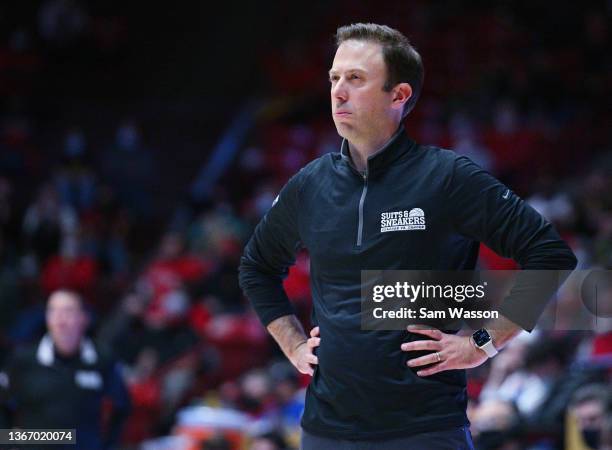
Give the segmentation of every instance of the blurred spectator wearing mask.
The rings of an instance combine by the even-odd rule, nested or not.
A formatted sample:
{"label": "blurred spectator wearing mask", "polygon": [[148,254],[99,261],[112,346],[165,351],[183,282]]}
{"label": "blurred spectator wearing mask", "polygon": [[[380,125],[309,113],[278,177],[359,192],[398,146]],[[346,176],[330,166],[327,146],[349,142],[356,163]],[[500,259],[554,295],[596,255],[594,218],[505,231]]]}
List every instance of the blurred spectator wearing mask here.
{"label": "blurred spectator wearing mask", "polygon": [[169,232],[163,236],[156,256],[145,270],[140,279],[138,285],[139,292],[149,299],[144,315],[147,325],[154,329],[161,329],[169,326],[181,324],[185,320],[191,301],[189,293],[191,287],[198,283],[208,275],[212,267],[211,263],[190,253],[186,247],[182,235],[174,232]]}
{"label": "blurred spectator wearing mask", "polygon": [[[18,427],[25,429],[76,429],[76,445],[66,445],[71,449],[96,450],[117,448],[122,425],[130,407],[128,394],[117,365],[109,354],[100,350],[85,334],[88,324],[88,318],[79,294],[71,291],[59,290],[51,294],[47,303],[46,318],[48,331],[37,345],[15,353],[6,366],[5,371],[0,373],[0,428]],[[112,411],[108,414],[108,399],[112,404]],[[109,415],[104,428],[102,417]],[[58,445],[51,445],[56,450],[63,448]]]}
{"label": "blurred spectator wearing mask", "polygon": [[36,199],[27,209],[23,223],[23,234],[28,252],[22,264],[26,274],[35,275],[40,265],[44,264],[49,257],[57,252],[64,237],[72,235],[78,230],[79,220],[75,210],[67,204],[62,203],[57,191],[51,184],[45,184],[40,189]]}
{"label": "blurred spectator wearing mask", "polygon": [[511,402],[493,399],[494,400],[487,400],[479,404],[471,415],[470,420],[472,424],[471,428],[474,438],[475,445],[478,450],[520,450],[523,448],[520,443],[519,438],[519,417],[517,409]]}
{"label": "blurred spectator wearing mask", "polygon": [[[610,430],[605,428],[609,428],[612,413],[611,406],[612,392],[609,385],[593,383],[579,388],[573,395],[568,408],[568,416],[566,420],[566,450],[598,450],[604,448],[611,448],[610,437]],[[601,437],[605,435],[605,441]]]}
{"label": "blurred spectator wearing mask", "polygon": [[94,205],[96,190],[96,182],[90,156],[87,151],[87,145],[86,138],[81,129],[74,128],[67,131],[65,138],[60,164],[56,173],[55,182],[63,203],[71,206],[80,211],[89,211]]}
{"label": "blurred spectator wearing mask", "polygon": [[87,14],[79,3],[71,0],[48,0],[43,3],[38,12],[38,30],[41,37],[46,41],[55,46],[62,47],[71,44],[86,32],[89,19]]}
{"label": "blurred spectator wearing mask", "polygon": [[134,121],[126,121],[117,128],[115,143],[108,150],[103,153],[100,164],[104,178],[116,192],[123,203],[127,207],[138,216],[145,218],[150,217],[153,212],[153,198],[155,186],[159,181],[159,175],[154,153],[145,147],[139,126]]}

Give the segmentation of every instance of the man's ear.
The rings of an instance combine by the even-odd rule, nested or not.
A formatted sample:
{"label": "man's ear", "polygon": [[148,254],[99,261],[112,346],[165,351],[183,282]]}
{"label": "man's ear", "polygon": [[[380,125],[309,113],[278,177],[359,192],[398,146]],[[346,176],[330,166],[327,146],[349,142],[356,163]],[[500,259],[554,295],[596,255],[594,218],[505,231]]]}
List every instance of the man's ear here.
{"label": "man's ear", "polygon": [[398,83],[393,89],[393,107],[396,109],[402,109],[412,96],[413,93],[411,85],[408,83]]}

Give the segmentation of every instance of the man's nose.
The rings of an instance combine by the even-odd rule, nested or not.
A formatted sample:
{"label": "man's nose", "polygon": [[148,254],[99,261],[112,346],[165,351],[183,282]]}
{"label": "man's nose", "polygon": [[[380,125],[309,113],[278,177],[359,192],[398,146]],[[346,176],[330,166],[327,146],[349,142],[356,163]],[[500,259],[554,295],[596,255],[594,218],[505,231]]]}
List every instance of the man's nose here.
{"label": "man's nose", "polygon": [[331,95],[332,93],[332,97],[339,100],[346,101],[348,97],[348,93],[347,91],[345,82],[343,78],[340,78],[335,84],[332,88]]}

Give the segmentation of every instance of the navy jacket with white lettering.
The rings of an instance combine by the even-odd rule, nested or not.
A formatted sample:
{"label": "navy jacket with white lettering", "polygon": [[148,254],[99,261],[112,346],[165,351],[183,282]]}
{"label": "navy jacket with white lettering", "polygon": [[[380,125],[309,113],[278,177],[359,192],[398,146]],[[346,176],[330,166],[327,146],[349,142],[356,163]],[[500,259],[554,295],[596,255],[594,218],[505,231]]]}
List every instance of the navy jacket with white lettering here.
{"label": "navy jacket with white lettering", "polygon": [[[76,429],[76,444],[64,444],[36,445],[36,449],[69,450],[106,450],[119,445],[123,424],[129,415],[131,404],[129,394],[119,367],[108,350],[101,349],[88,339],[84,339],[80,352],[72,357],[63,357],[57,353],[50,337],[46,334],[37,345],[17,349],[10,357],[0,375],[0,428],[45,429],[49,430]],[[105,428],[102,419],[104,414],[109,413],[107,400],[113,405]]]}
{"label": "navy jacket with white lettering", "polygon": [[[420,433],[467,424],[465,370],[452,370],[421,378],[405,362],[414,356],[400,350],[400,343],[421,338],[406,331],[362,331],[360,319],[361,293],[361,270],[394,269],[470,270],[475,268],[480,240],[502,256],[514,258],[523,269],[574,269],[576,262],[575,256],[549,223],[505,186],[467,158],[446,150],[415,144],[401,126],[396,135],[379,151],[369,158],[365,173],[359,173],[350,163],[347,141],[343,142],[341,152],[324,155],[310,163],[289,180],[272,207],[258,225],[244,252],[239,270],[241,286],[265,326],[278,317],[294,313],[281,283],[301,246],[308,250],[311,263],[311,287],[313,302],[313,322],[320,327],[321,344],[316,351],[319,361],[308,389],[302,427],[313,434],[350,439],[376,439]],[[424,217],[424,229],[381,232],[383,213],[415,210],[415,215]],[[521,326],[530,330],[540,312],[540,308]]]}

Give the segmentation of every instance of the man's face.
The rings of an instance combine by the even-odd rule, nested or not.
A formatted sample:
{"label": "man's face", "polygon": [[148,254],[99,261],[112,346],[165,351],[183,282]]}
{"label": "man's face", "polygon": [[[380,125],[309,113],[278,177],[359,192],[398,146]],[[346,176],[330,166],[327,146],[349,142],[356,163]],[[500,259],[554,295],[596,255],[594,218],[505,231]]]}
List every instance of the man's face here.
{"label": "man's face", "polygon": [[602,425],[604,417],[604,406],[603,401],[595,400],[586,401],[574,407],[573,412],[577,419],[580,430],[585,429],[600,428]]}
{"label": "man's face", "polygon": [[377,135],[390,121],[397,120],[397,109],[392,108],[393,92],[385,92],[383,88],[387,77],[387,71],[383,56],[381,45],[373,42],[354,40],[347,40],[338,47],[330,73],[332,114],[338,133],[349,141],[367,139]]}
{"label": "man's face", "polygon": [[78,349],[87,324],[87,319],[81,305],[80,300],[70,293],[64,292],[56,292],[49,298],[46,314],[47,327],[50,335],[56,347],[61,353],[69,355],[75,353]]}

